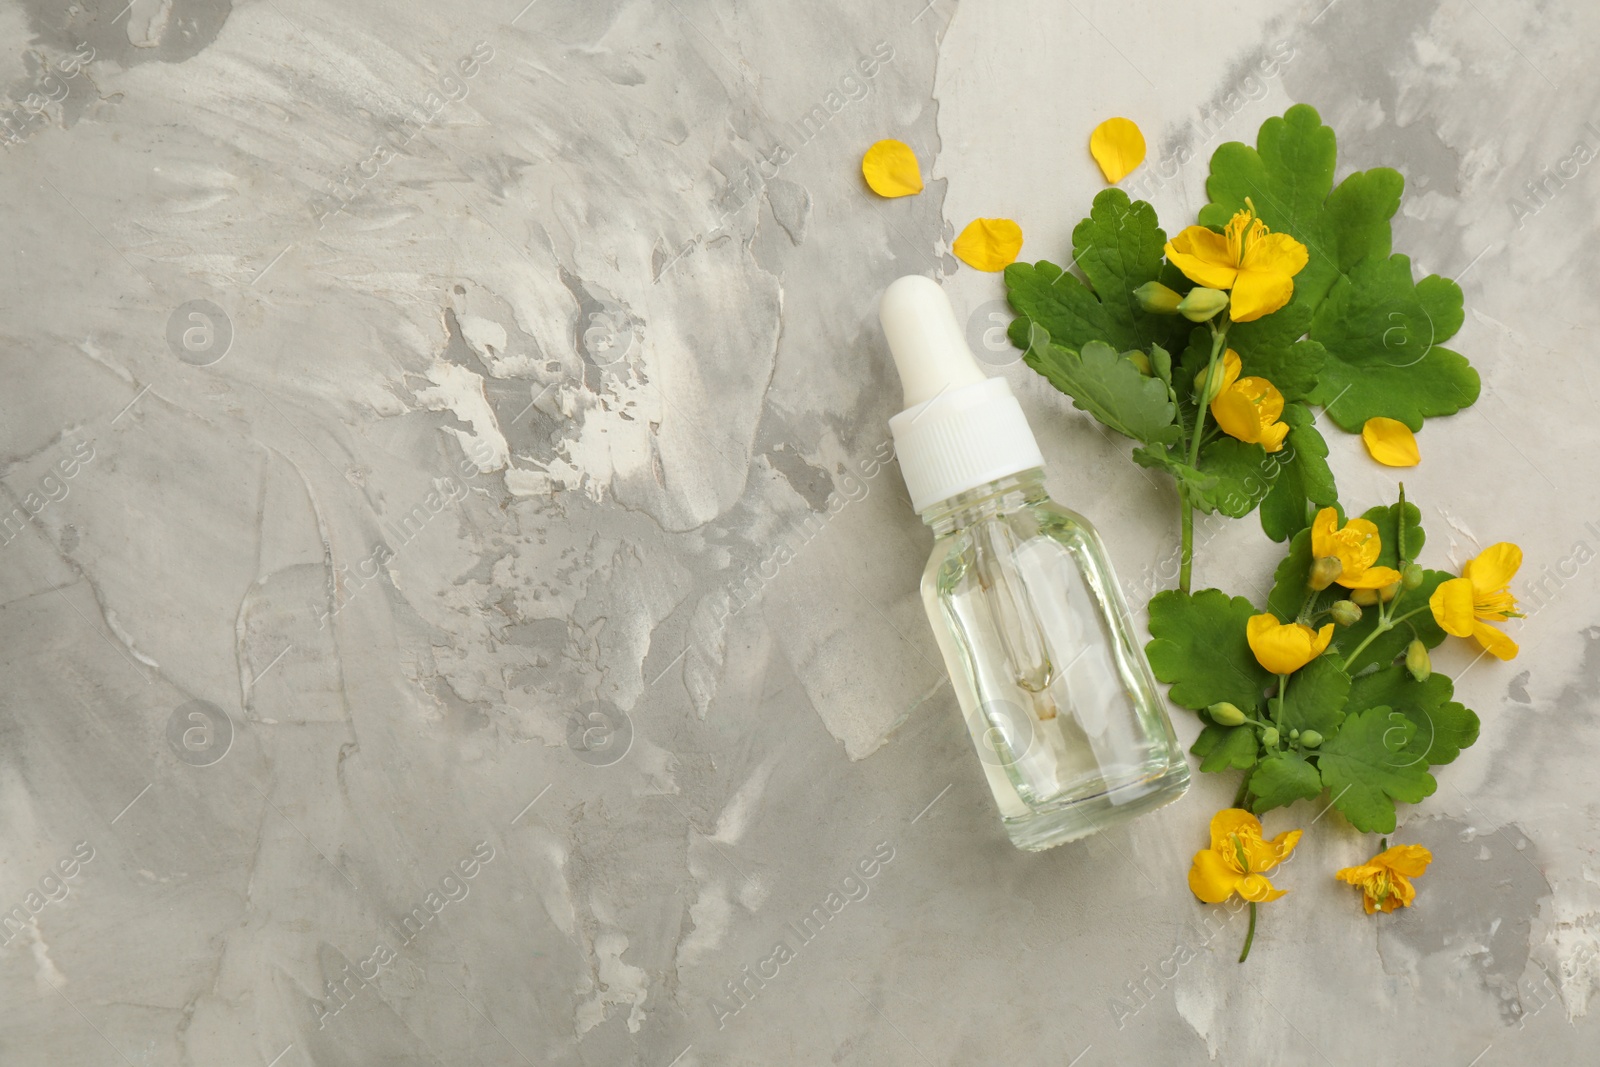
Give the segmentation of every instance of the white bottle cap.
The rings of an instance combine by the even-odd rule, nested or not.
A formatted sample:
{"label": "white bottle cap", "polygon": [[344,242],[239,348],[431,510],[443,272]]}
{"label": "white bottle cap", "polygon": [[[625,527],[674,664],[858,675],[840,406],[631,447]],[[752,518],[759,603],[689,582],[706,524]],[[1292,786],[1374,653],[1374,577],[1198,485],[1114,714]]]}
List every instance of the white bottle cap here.
{"label": "white bottle cap", "polygon": [[1004,378],[986,378],[972,355],[947,295],[933,279],[917,275],[899,278],[886,289],[880,301],[880,320],[903,384],[906,409],[889,420],[896,452],[915,510],[921,512],[942,501],[985,484],[1044,464],[1043,459],[1020,406]]}

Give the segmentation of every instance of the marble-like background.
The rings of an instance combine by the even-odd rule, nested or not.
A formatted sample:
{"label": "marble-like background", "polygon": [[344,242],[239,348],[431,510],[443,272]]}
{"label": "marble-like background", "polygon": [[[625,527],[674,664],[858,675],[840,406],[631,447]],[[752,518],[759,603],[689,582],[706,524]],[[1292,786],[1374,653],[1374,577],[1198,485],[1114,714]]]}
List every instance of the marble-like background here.
{"label": "marble-like background", "polygon": [[[1600,684],[1595,386],[1597,168],[1569,164],[1576,141],[1600,149],[1599,12],[1579,2],[1332,0],[730,3],[726,0],[347,0],[0,0],[5,255],[0,261],[0,488],[12,521],[0,547],[0,908],[37,911],[0,949],[0,1063],[19,1064],[1035,1065],[1592,1062],[1600,896],[1594,695]],[[1485,380],[1478,406],[1428,426],[1407,491],[1424,506],[1435,566],[1505,538],[1525,546],[1523,656],[1508,666],[1441,651],[1484,732],[1400,830],[1438,856],[1413,911],[1372,920],[1329,874],[1371,847],[1335,815],[1313,825],[1240,968],[1241,920],[1207,936],[1183,875],[1233,782],[1205,777],[1182,802],[1125,828],[1038,856],[1018,853],[1003,838],[914,593],[929,541],[881,449],[899,394],[875,324],[876,293],[904,272],[943,277],[985,358],[1016,385],[1050,459],[1053,491],[1100,523],[1139,608],[1175,544],[1174,498],[993,340],[1002,286],[949,257],[949,240],[972,216],[1013,216],[1028,234],[1024,257],[1058,260],[1099,182],[1084,148],[1096,120],[1125,113],[1148,131],[1152,158],[1132,182],[1174,227],[1193,219],[1211,149],[1300,100],[1339,129],[1345,169],[1396,164],[1409,179],[1395,247],[1466,288],[1468,320],[1456,342]],[[1251,520],[1219,527],[1203,549],[1200,583],[1248,590],[1274,553]],[[880,202],[860,185],[859,153],[885,135],[910,142],[931,178],[921,197]],[[1337,434],[1333,457],[1346,501],[1389,500],[1395,477]],[[833,892],[856,898],[805,943],[788,930]],[[772,979],[748,979],[783,937],[797,946]],[[1310,823],[1317,806],[1271,816],[1268,828]]]}

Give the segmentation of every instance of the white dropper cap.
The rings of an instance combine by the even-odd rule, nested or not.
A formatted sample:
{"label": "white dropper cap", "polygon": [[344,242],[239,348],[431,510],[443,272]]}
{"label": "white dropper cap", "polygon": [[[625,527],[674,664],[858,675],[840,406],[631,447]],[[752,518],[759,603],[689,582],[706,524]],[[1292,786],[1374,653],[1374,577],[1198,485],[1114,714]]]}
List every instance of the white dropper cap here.
{"label": "white dropper cap", "polygon": [[933,279],[918,275],[899,278],[886,289],[880,301],[880,320],[902,381],[906,409],[889,420],[896,451],[914,508],[920,513],[932,505],[988,483],[1043,464],[1043,458],[1020,407],[1004,378],[986,378],[970,351],[947,294]]}
{"label": "white dropper cap", "polygon": [[945,390],[987,380],[974,359],[946,294],[938,283],[923,275],[908,275],[891,283],[880,298],[879,317],[904,388],[904,406],[909,408],[934,398]]}

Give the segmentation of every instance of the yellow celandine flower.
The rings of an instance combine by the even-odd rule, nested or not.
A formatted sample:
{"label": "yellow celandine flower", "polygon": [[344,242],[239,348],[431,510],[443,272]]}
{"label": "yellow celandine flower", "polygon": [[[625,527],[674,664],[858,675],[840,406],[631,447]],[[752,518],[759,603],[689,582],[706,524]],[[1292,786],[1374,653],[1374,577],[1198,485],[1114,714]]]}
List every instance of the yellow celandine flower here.
{"label": "yellow celandine flower", "polygon": [[1265,223],[1255,216],[1254,206],[1247,197],[1245,209],[1236,213],[1221,234],[1202,226],[1189,226],[1167,243],[1164,250],[1168,260],[1199,286],[1232,291],[1230,314],[1234,322],[1249,322],[1282,308],[1293,296],[1293,277],[1307,265],[1310,256],[1305,246],[1287,234],[1271,233]]}
{"label": "yellow celandine flower", "polygon": [[978,218],[968,224],[954,242],[951,250],[959,259],[978,270],[993,272],[999,271],[1015,261],[1023,243],[1023,236],[1020,226],[1013,220],[1001,218]]}
{"label": "yellow celandine flower", "polygon": [[1319,510],[1312,524],[1312,554],[1314,558],[1332,557],[1338,559],[1342,568],[1334,581],[1348,589],[1377,590],[1401,581],[1401,573],[1392,568],[1373,565],[1381,552],[1381,537],[1377,526],[1371,521],[1361,518],[1351,518],[1341,529],[1336,509],[1328,507]]}
{"label": "yellow celandine flower", "polygon": [[1409,879],[1421,876],[1433,858],[1431,852],[1422,845],[1396,845],[1371,858],[1364,864],[1339,870],[1334,876],[1339,880],[1362,889],[1365,912],[1370,915],[1379,910],[1390,914],[1398,907],[1411,906],[1417,892]]}
{"label": "yellow celandine flower", "polygon": [[1219,427],[1230,436],[1247,443],[1259,443],[1269,454],[1282,450],[1289,427],[1280,420],[1285,404],[1282,394],[1266,378],[1254,377],[1239,378],[1243,365],[1235,350],[1227,349],[1224,353],[1220,386],[1209,408]]}
{"label": "yellow celandine flower", "polygon": [[899,140],[885,139],[874,143],[865,154],[862,163],[863,176],[871,189],[880,196],[891,198],[919,193],[924,187],[919,165],[915,154],[909,146]]}
{"label": "yellow celandine flower", "polygon": [[1271,612],[1252,616],[1247,622],[1247,638],[1249,645],[1262,667],[1275,674],[1285,675],[1299,669],[1324,652],[1330,644],[1336,625],[1330,621],[1319,630],[1298,622],[1283,624]]}
{"label": "yellow celandine flower", "polygon": [[1213,904],[1222,902],[1235,893],[1252,904],[1281,898],[1288,891],[1276,889],[1263,874],[1284,860],[1292,851],[1303,833],[1298,830],[1282,832],[1269,842],[1264,840],[1261,823],[1252,813],[1231,807],[1216,813],[1210,824],[1210,847],[1195,853],[1187,881],[1192,892],[1202,901]]}
{"label": "yellow celandine flower", "polygon": [[1508,585],[1522,563],[1522,552],[1516,544],[1502,542],[1489,546],[1463,567],[1462,577],[1442,582],[1428,600],[1433,616],[1441,628],[1454,636],[1475,638],[1486,651],[1502,660],[1514,659],[1519,650],[1517,643],[1489,623],[1522,616]]}

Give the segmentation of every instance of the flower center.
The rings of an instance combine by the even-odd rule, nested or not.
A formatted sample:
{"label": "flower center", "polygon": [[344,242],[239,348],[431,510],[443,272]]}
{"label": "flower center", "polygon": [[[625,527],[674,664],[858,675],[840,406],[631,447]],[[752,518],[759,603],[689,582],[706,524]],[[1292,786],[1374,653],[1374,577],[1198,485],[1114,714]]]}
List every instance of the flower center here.
{"label": "flower center", "polygon": [[1384,871],[1379,873],[1376,884],[1377,891],[1374,896],[1375,903],[1380,905],[1385,902],[1392,892],[1392,887],[1388,873]]}

